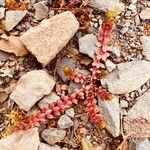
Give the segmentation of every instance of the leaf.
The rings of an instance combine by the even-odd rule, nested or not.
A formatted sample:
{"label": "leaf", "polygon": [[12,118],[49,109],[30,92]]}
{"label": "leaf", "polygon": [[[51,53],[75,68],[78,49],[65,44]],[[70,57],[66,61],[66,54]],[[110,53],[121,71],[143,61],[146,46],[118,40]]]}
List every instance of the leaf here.
{"label": "leaf", "polygon": [[82,138],[81,141],[82,150],[94,150],[93,147],[92,143],[86,138]]}
{"label": "leaf", "polygon": [[126,136],[123,141],[119,146],[117,149],[118,150],[129,150],[128,142]]}

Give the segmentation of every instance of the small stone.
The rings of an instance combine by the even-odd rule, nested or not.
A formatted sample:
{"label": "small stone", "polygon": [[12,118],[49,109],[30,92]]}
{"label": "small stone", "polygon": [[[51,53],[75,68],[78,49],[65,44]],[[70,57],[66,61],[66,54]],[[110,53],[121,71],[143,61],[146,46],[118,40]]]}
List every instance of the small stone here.
{"label": "small stone", "polygon": [[138,9],[136,7],[132,2],[128,7],[128,9],[132,11]]}
{"label": "small stone", "polygon": [[38,101],[44,96],[50,94],[50,93],[54,87],[55,86],[55,82],[52,76],[51,76],[46,72],[42,70],[33,70],[35,71],[31,71],[22,76],[17,83],[17,85],[14,91],[11,93],[10,98],[18,104],[23,110],[27,111]]}
{"label": "small stone", "polygon": [[122,27],[124,28],[120,31],[122,33],[120,34],[124,34],[130,29],[127,27]]}
{"label": "small stone", "polygon": [[108,89],[111,93],[116,94],[125,94],[135,90],[139,88],[145,83],[147,82],[150,77],[150,62],[143,60],[137,60],[139,61],[134,61],[122,63],[118,64],[116,69],[108,75],[101,80],[102,85],[106,87],[108,87]]}
{"label": "small stone", "polygon": [[108,9],[113,8],[115,4],[116,5],[118,2],[119,4],[119,0],[91,0],[90,4],[94,7],[100,9],[100,10],[104,10],[104,11]]}
{"label": "small stone", "polygon": [[150,91],[147,92],[139,98],[135,105],[129,110],[128,114],[124,119],[124,130],[127,135],[130,134],[131,137],[137,137],[135,138],[142,137],[149,137],[150,135],[150,110],[149,112],[150,108]]}
{"label": "small stone", "polygon": [[150,36],[147,36],[145,35],[141,37],[141,39],[143,50],[142,54],[146,57],[146,59],[150,61],[150,45],[149,47],[150,43]]}
{"label": "small stone", "polygon": [[106,125],[106,129],[115,137],[119,136],[120,134],[120,110],[119,101],[117,97],[113,96],[112,100],[110,101],[104,101],[99,98],[98,105],[99,103],[100,112],[101,112],[103,117],[104,117],[105,122],[107,123]]}
{"label": "small stone", "polygon": [[21,41],[19,37],[15,36],[10,36],[9,35],[8,40],[2,39],[0,41],[0,50],[5,51],[3,52],[13,53],[17,56],[25,56],[29,53],[28,52]]}
{"label": "small stone", "polygon": [[145,8],[147,9],[143,10],[142,11],[140,14],[140,18],[144,20],[150,19],[150,8]]}
{"label": "small stone", "polygon": [[136,26],[139,26],[140,24],[140,20],[139,15],[136,15],[135,18],[135,22]]}
{"label": "small stone", "polygon": [[49,19],[44,19],[38,26],[30,28],[30,29],[21,36],[21,39],[22,41],[30,52],[36,57],[39,62],[43,64],[43,66],[46,66],[56,55],[69,41],[79,28],[79,23],[75,17],[70,11],[66,11],[66,12],[61,13]]}
{"label": "small stone", "polygon": [[0,8],[0,19],[3,19],[4,17],[5,12],[5,8],[1,7]]}
{"label": "small stone", "polygon": [[0,0],[0,6],[5,6],[5,0]]}
{"label": "small stone", "polygon": [[24,18],[27,12],[28,11],[14,10],[10,10],[6,12],[6,24],[5,22],[6,28],[5,26],[6,31],[10,31]]}
{"label": "small stone", "polygon": [[44,107],[48,107],[48,105],[60,99],[60,98],[55,92],[51,92],[50,94],[46,96],[41,100],[40,101],[38,104],[38,106],[42,109]]}
{"label": "small stone", "polygon": [[4,92],[0,92],[0,96],[1,100],[0,98],[0,104],[4,103],[8,97],[8,94]]}
{"label": "small stone", "polygon": [[128,106],[128,102],[124,100],[122,100],[120,101],[121,107],[122,108],[127,108]]}
{"label": "small stone", "polygon": [[93,58],[94,56],[95,51],[97,48],[96,43],[98,42],[96,36],[92,34],[87,34],[89,35],[86,35],[80,38],[79,41],[79,51],[82,53],[86,54],[90,57]]}
{"label": "small stone", "polygon": [[61,129],[53,128],[49,128],[51,129],[45,129],[42,133],[41,135],[44,140],[49,144],[52,145],[56,144],[56,143],[61,141],[65,138],[66,134],[66,131]]}
{"label": "small stone", "polygon": [[36,20],[41,20],[48,17],[48,8],[43,2],[39,2],[34,4],[35,12],[35,16]]}
{"label": "small stone", "polygon": [[32,149],[33,150],[37,150],[40,143],[39,139],[38,130],[37,128],[31,128],[33,129],[28,129],[30,130],[16,132],[11,135],[8,136],[2,139],[0,139],[0,144],[1,150],[28,150]]}
{"label": "small stone", "polygon": [[75,69],[76,67],[76,62],[72,59],[67,57],[63,57],[61,60],[60,59],[56,65],[56,71],[57,73],[65,83],[68,79],[69,78],[65,75],[64,71],[64,67],[67,67],[65,66],[72,68],[70,69]]}
{"label": "small stone", "polygon": [[138,0],[131,0],[132,4],[136,4]]}
{"label": "small stone", "polygon": [[69,108],[71,109],[67,109],[65,112],[66,115],[72,118],[74,118],[75,114],[75,112],[73,108]]}
{"label": "small stone", "polygon": [[118,57],[122,56],[121,55],[120,51],[121,52],[122,51],[118,48],[120,47],[114,46],[110,48],[110,51]]}
{"label": "small stone", "polygon": [[143,140],[138,140],[140,141],[136,142],[136,150],[149,150],[150,146],[150,140],[149,142],[148,138],[147,138]]}
{"label": "small stone", "polygon": [[108,60],[106,60],[105,64],[107,69],[109,72],[113,71],[116,67],[116,66],[112,61]]}
{"label": "small stone", "polygon": [[40,143],[38,150],[61,150],[61,148],[57,145],[51,146],[47,144],[43,143]]}
{"label": "small stone", "polygon": [[66,115],[63,115],[59,118],[58,123],[58,127],[62,129],[65,129],[69,128],[74,125],[73,121]]}

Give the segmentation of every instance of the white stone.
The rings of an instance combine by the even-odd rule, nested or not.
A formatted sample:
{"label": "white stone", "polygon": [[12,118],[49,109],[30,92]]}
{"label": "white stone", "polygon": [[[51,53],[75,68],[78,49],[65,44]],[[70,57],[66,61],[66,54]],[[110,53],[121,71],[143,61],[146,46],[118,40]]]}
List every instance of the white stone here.
{"label": "white stone", "polygon": [[17,83],[17,85],[14,91],[11,93],[10,98],[20,106],[23,110],[27,111],[38,101],[44,96],[50,94],[50,93],[54,87],[55,86],[55,82],[52,76],[51,76],[44,71],[42,70],[33,70],[35,71],[31,71],[22,76]]}
{"label": "white stone", "polygon": [[59,118],[58,123],[58,127],[62,129],[70,128],[70,127],[74,125],[73,121],[66,115],[63,115]]}
{"label": "white stone", "polygon": [[108,71],[110,72],[116,68],[116,64],[115,64],[111,61],[110,60],[106,60],[105,64]]}
{"label": "white stone", "polygon": [[132,3],[131,3],[128,8],[128,9],[132,11],[137,9],[135,5]]}
{"label": "white stone", "polygon": [[149,19],[150,19],[150,8],[146,8],[146,9],[141,11],[140,16],[140,18],[144,20]]}
{"label": "white stone", "polygon": [[75,114],[75,112],[73,108],[69,108],[71,109],[68,109],[65,111],[66,115],[67,115],[72,118],[74,118]]}
{"label": "white stone", "polygon": [[5,12],[5,8],[1,7],[0,8],[0,19],[3,19],[4,17]]}
{"label": "white stone", "polygon": [[142,140],[137,143],[136,144],[136,150],[149,150],[150,148],[150,142],[147,137],[146,139]]}
{"label": "white stone", "polygon": [[5,29],[8,31],[12,30],[25,16],[27,12],[28,11],[14,10],[10,10],[6,12],[6,18]]}
{"label": "white stone", "polygon": [[128,102],[124,100],[122,100],[120,101],[121,107],[122,108],[127,108],[128,106]]}
{"label": "white stone", "polygon": [[103,116],[106,123],[106,129],[115,137],[119,136],[120,134],[120,110],[119,101],[117,97],[113,96],[112,100],[108,101],[104,100],[106,101],[100,99],[100,97],[98,102],[100,110],[100,112],[102,113],[102,117]]}
{"label": "white stone", "polygon": [[136,137],[146,137],[150,136],[150,110],[149,112],[150,108],[150,91],[149,91],[144,94],[144,95],[140,97],[134,106],[129,110],[128,114],[124,119],[124,126],[125,132],[126,134],[130,134],[131,132],[131,136]]}
{"label": "white stone", "polygon": [[57,143],[58,142],[59,142],[64,139],[66,135],[66,131],[61,129],[53,128],[49,128],[51,129],[46,129],[43,131],[41,137],[42,135],[42,137],[48,144],[53,145]]}
{"label": "white stone", "polygon": [[48,105],[60,99],[60,98],[55,92],[51,92],[50,94],[46,96],[41,100],[40,101],[38,104],[38,106],[42,109],[44,107],[48,107]]}
{"label": "white stone", "polygon": [[0,0],[0,6],[5,6],[5,0]]}
{"label": "white stone", "polygon": [[24,43],[26,47],[37,59],[37,60],[45,66],[51,61],[62,48],[66,46],[66,45],[79,28],[79,23],[75,17],[70,11],[66,11],[66,12],[61,13],[52,17],[49,19],[44,19],[41,23],[41,24],[35,27],[30,28],[27,32],[24,33],[21,37],[22,42]]}
{"label": "white stone", "polygon": [[91,34],[88,34],[84,36],[79,39],[79,51],[82,53],[86,54],[90,57],[93,58],[94,56],[95,51],[97,48],[96,43],[97,45],[98,41],[95,35]]}
{"label": "white stone", "polygon": [[142,36],[140,40],[141,40],[142,44],[143,50],[142,54],[146,57],[146,59],[150,61],[150,36],[149,36],[143,35],[145,36]]}
{"label": "white stone", "polygon": [[102,85],[108,87],[108,89],[111,93],[116,94],[125,94],[135,90],[142,86],[143,84],[147,82],[147,81],[150,77],[150,62],[144,60],[140,60],[138,61],[134,61],[123,63],[118,64],[116,69],[113,71],[108,75],[101,80]]}
{"label": "white stone", "polygon": [[61,148],[57,145],[51,146],[47,144],[43,143],[40,143],[38,150],[61,150]]}
{"label": "white stone", "polygon": [[41,20],[48,17],[48,8],[43,2],[39,2],[34,4],[35,12],[35,16],[36,20]]}
{"label": "white stone", "polygon": [[2,139],[0,139],[0,150],[31,150],[29,149],[33,150],[37,150],[40,143],[39,139],[38,130],[37,128],[34,128],[30,129],[26,131],[21,131],[13,133],[13,134],[6,137]]}

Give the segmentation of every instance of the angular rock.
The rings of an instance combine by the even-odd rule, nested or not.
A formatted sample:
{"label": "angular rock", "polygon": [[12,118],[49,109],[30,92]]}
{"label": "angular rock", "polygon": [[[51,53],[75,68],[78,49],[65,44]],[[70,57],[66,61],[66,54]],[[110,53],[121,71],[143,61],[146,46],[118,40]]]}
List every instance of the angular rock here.
{"label": "angular rock", "polygon": [[41,20],[48,17],[48,8],[43,2],[39,2],[34,4],[35,12],[35,16],[36,20]]}
{"label": "angular rock", "polygon": [[67,109],[65,112],[65,114],[72,118],[74,118],[75,114],[75,112],[73,108],[69,108],[71,109]]}
{"label": "angular rock", "polygon": [[5,6],[5,0],[0,0],[0,6]]}
{"label": "angular rock", "polygon": [[134,61],[123,63],[118,64],[116,69],[104,78],[101,81],[102,85],[108,87],[108,89],[111,93],[116,94],[123,94],[128,93],[139,88],[141,86],[150,78],[150,62],[144,60],[140,60],[138,61]]}
{"label": "angular rock", "polygon": [[24,18],[27,12],[28,11],[14,10],[10,10],[6,12],[6,20],[5,27],[6,31],[10,31]]}
{"label": "angular rock", "polygon": [[149,47],[150,43],[150,36],[142,36],[141,39],[143,50],[142,54],[146,57],[146,59],[150,61],[150,45]]}
{"label": "angular rock", "polygon": [[3,150],[29,150],[29,149],[33,150],[37,150],[40,143],[39,139],[38,130],[37,128],[33,128],[31,129],[30,129],[26,131],[20,131],[6,137],[7,138],[0,139],[0,149]]}
{"label": "angular rock", "polygon": [[144,95],[140,97],[134,106],[129,110],[128,114],[124,119],[124,130],[126,134],[131,134],[132,137],[149,137],[150,135],[150,110],[149,112],[150,108],[150,91],[148,91],[148,92],[144,94]]}
{"label": "angular rock", "polygon": [[150,8],[146,8],[146,9],[141,11],[140,16],[141,19],[146,20],[148,19],[149,21],[150,17]]}
{"label": "angular rock", "polygon": [[48,107],[48,105],[60,99],[60,98],[55,92],[51,92],[51,93],[43,98],[38,104],[38,106],[42,109],[44,107]]}
{"label": "angular rock", "polygon": [[91,5],[96,8],[104,11],[113,7],[118,3],[119,3],[119,0],[91,0]]}
{"label": "angular rock", "polygon": [[106,60],[105,64],[107,69],[110,73],[112,71],[116,68],[116,64],[115,64],[111,61],[109,60],[110,59]]}
{"label": "angular rock", "polygon": [[114,96],[112,99],[113,100],[108,101],[104,101],[99,98],[99,102],[98,100],[100,111],[102,113],[102,117],[103,116],[106,123],[106,129],[115,137],[119,136],[120,134],[120,111],[119,100],[118,98]]}
{"label": "angular rock", "polygon": [[58,123],[58,127],[62,129],[65,129],[69,128],[74,125],[73,121],[66,115],[63,115],[59,118]]}
{"label": "angular rock", "polygon": [[95,51],[97,48],[96,43],[97,45],[98,41],[95,35],[91,34],[87,34],[89,35],[86,35],[80,38],[79,41],[79,51],[82,53],[86,54],[90,57],[93,58],[94,56]]}
{"label": "angular rock", "polygon": [[65,74],[64,71],[64,67],[68,66],[69,67],[73,69],[77,68],[76,67],[76,63],[73,59],[66,57],[65,57],[59,61],[56,65],[56,71],[58,75],[59,75],[64,82],[66,82],[68,78]]}
{"label": "angular rock", "polygon": [[5,51],[3,52],[13,53],[17,56],[24,56],[28,54],[28,52],[21,41],[19,37],[14,36],[10,36],[9,35],[8,40],[2,39],[0,41],[0,50]]}
{"label": "angular rock", "polygon": [[38,101],[44,96],[50,94],[55,84],[55,82],[52,76],[51,76],[44,71],[42,70],[35,70],[27,73],[20,78],[18,82],[15,90],[11,93],[10,98],[20,106],[23,110],[27,111]]}
{"label": "angular rock", "polygon": [[61,150],[61,148],[57,145],[51,146],[47,144],[43,143],[40,143],[38,150]]}
{"label": "angular rock", "polygon": [[0,8],[0,19],[3,19],[4,17],[5,12],[5,8],[1,7]]}
{"label": "angular rock", "polygon": [[53,145],[57,143],[58,142],[59,142],[64,139],[66,135],[66,131],[61,129],[53,128],[49,128],[51,129],[46,129],[43,131],[41,137],[42,135],[42,137],[48,144]]}
{"label": "angular rock", "polygon": [[30,52],[36,57],[39,62],[43,64],[43,66],[46,66],[56,55],[69,41],[79,28],[79,23],[75,17],[71,12],[67,11],[52,17],[53,18],[43,20],[39,26],[31,28],[21,36],[21,39],[22,41]]}

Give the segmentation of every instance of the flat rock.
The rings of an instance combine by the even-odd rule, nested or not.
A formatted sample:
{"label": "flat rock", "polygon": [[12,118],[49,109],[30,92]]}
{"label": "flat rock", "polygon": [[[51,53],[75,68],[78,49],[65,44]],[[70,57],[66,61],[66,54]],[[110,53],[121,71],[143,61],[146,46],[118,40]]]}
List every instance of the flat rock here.
{"label": "flat rock", "polygon": [[51,61],[62,48],[66,46],[66,45],[79,28],[79,23],[75,17],[70,11],[67,11],[60,14],[54,16],[49,19],[44,19],[41,23],[40,25],[31,28],[21,36],[21,39],[22,41],[30,52],[37,58],[37,60],[45,66]]}
{"label": "flat rock", "polygon": [[0,50],[5,51],[3,52],[13,53],[17,56],[24,56],[28,54],[28,52],[21,41],[19,37],[14,36],[10,36],[9,35],[8,40],[2,39],[0,41]]}
{"label": "flat rock", "polygon": [[144,95],[140,97],[134,106],[129,110],[128,114],[124,119],[124,129],[126,134],[131,134],[131,136],[136,137],[149,137],[150,135],[150,110],[149,112],[150,108],[150,91],[149,91],[144,94]]}
{"label": "flat rock", "polygon": [[61,150],[61,148],[57,145],[51,146],[47,144],[43,143],[40,143],[38,150]]}
{"label": "flat rock", "polygon": [[106,123],[106,129],[114,136],[112,137],[116,137],[120,135],[120,112],[119,99],[117,97],[113,96],[112,100],[109,101],[105,100],[105,101],[100,99],[100,97],[98,102],[100,110],[100,112],[102,113],[102,117],[103,116]]}
{"label": "flat rock", "polygon": [[66,131],[61,129],[53,128],[49,128],[51,129],[46,129],[43,131],[41,137],[42,135],[42,137],[48,144],[53,145],[57,143],[58,142],[59,142],[64,139],[66,135]]}
{"label": "flat rock", "polygon": [[17,83],[17,85],[14,91],[11,93],[10,98],[20,106],[23,110],[27,111],[38,101],[44,96],[50,94],[50,93],[54,87],[55,86],[55,82],[52,76],[51,76],[44,71],[42,70],[33,70],[35,71],[31,71],[22,76]]}
{"label": "flat rock", "polygon": [[0,6],[5,6],[5,0],[0,0]]}
{"label": "flat rock", "polygon": [[150,43],[150,36],[142,36],[141,39],[143,50],[142,54],[146,57],[146,59],[150,61],[150,45],[149,47]]}
{"label": "flat rock", "polygon": [[26,131],[20,131],[6,137],[7,138],[0,139],[0,144],[1,150],[29,150],[29,149],[33,150],[37,150],[40,143],[39,139],[38,130],[37,128],[33,128],[31,129],[30,129]]}
{"label": "flat rock", "polygon": [[67,109],[65,112],[66,115],[72,118],[74,118],[75,114],[75,112],[73,108],[69,108],[71,109]]}
{"label": "flat rock", "polygon": [[90,57],[93,58],[94,56],[95,51],[97,48],[96,43],[97,45],[98,41],[95,35],[93,34],[89,34],[84,36],[80,38],[79,39],[79,50],[81,53],[86,54]]}
{"label": "flat rock", "polygon": [[3,19],[4,17],[5,12],[5,8],[1,7],[0,8],[0,19]]}
{"label": "flat rock", "polygon": [[144,20],[150,19],[150,8],[145,8],[147,9],[142,10],[140,14],[140,18]]}
{"label": "flat rock", "polygon": [[55,92],[51,92],[51,93],[43,98],[42,99],[41,101],[40,99],[40,103],[39,101],[38,106],[42,109],[44,107],[48,107],[48,105],[60,99],[60,98]]}
{"label": "flat rock", "polygon": [[10,10],[6,12],[6,20],[5,27],[6,31],[10,31],[24,18],[27,12],[28,11],[14,10]]}
{"label": "flat rock", "polygon": [[36,20],[41,20],[48,17],[48,7],[42,2],[37,2],[39,3],[35,3],[34,6],[35,12],[35,16]]}
{"label": "flat rock", "polygon": [[104,11],[113,7],[118,3],[119,3],[119,0],[91,0],[91,4],[89,4],[96,8]]}
{"label": "flat rock", "polygon": [[74,125],[73,121],[66,115],[63,115],[59,118],[58,123],[58,127],[62,129],[65,129],[69,128]]}
{"label": "flat rock", "polygon": [[123,63],[118,64],[116,69],[113,71],[111,73],[101,80],[102,85],[108,87],[108,89],[111,93],[116,94],[123,94],[128,93],[139,88],[140,87],[150,78],[150,62],[144,60],[140,60],[138,61],[134,61]]}

